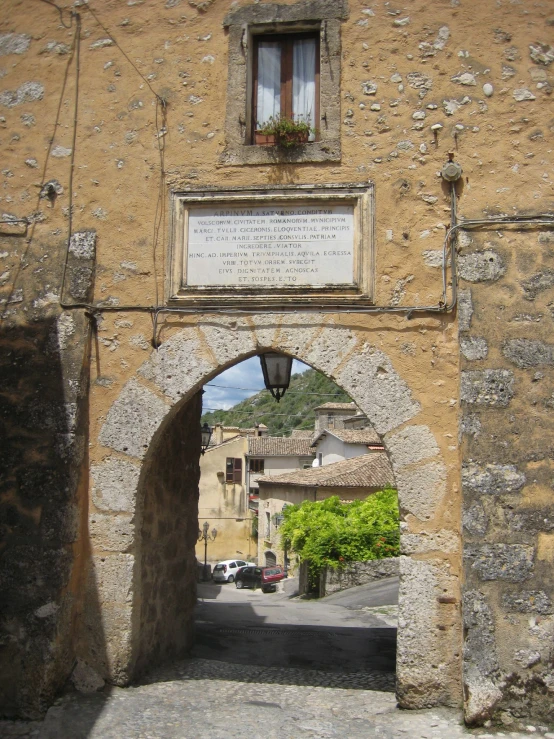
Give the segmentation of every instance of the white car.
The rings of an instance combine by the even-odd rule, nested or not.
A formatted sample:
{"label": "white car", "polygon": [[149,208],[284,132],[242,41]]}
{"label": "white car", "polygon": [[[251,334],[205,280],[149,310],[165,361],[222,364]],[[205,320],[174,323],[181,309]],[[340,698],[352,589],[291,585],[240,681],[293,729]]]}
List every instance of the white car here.
{"label": "white car", "polygon": [[238,559],[233,560],[227,560],[217,563],[213,570],[212,576],[213,582],[227,582],[232,583],[235,579],[237,571],[242,567],[249,565],[250,566],[257,566],[253,563]]}

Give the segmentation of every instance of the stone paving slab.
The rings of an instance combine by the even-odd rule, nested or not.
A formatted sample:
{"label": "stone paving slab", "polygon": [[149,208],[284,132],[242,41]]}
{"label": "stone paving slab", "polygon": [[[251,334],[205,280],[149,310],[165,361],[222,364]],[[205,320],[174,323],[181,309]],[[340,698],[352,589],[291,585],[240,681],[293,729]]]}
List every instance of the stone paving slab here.
{"label": "stone paving slab", "polygon": [[[530,727],[523,731],[495,731],[483,728],[470,730],[463,726],[460,712],[453,709],[439,708],[416,711],[399,710],[393,693],[351,686],[346,676],[320,677],[320,681],[335,682],[335,687],[314,684],[313,671],[236,665],[199,659],[189,659],[151,671],[142,684],[127,688],[116,688],[89,695],[68,693],[49,710],[44,722],[0,722],[0,736],[4,738],[73,739],[388,739],[458,739],[465,737],[522,739],[531,736],[554,739],[554,733],[547,733],[546,727]],[[336,677],[345,677],[343,688],[337,686]]]}

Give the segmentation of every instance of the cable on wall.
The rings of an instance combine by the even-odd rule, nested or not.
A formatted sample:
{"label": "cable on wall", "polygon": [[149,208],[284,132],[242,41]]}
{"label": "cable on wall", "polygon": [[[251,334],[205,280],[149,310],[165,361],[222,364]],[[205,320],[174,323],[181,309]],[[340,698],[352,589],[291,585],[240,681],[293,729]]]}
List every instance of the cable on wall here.
{"label": "cable on wall", "polygon": [[[148,80],[138,69],[120,45],[114,35],[100,20],[88,3],[83,6],[89,11],[96,22],[114,43],[120,52],[154,95],[156,103],[155,118],[157,144],[160,161],[160,181],[154,219],[152,255],[153,259],[155,291],[155,304],[159,305],[159,295],[157,261],[157,251],[159,240],[160,230],[165,238],[165,142],[164,138],[167,131],[167,101],[155,91]],[[64,295],[70,243],[72,234],[73,196],[73,177],[75,165],[75,155],[78,120],[79,87],[80,69],[80,47],[81,17],[79,13],[72,12],[71,17],[76,19],[77,27],[74,39],[74,48],[76,55],[76,88],[74,105],[73,142],[70,169],[69,200],[69,230],[60,291],[60,306],[65,309],[84,308],[88,310],[94,310],[93,306],[81,303],[66,303],[63,299]],[[49,0],[41,0],[55,7],[61,14],[61,9]],[[119,309],[130,309],[130,306],[118,306]],[[159,120],[161,110],[161,127]],[[151,311],[148,306],[146,310]],[[140,309],[145,310],[141,305]]]}
{"label": "cable on wall", "polygon": [[72,13],[72,18],[75,17],[76,23],[76,27],[73,44],[76,62],[75,77],[75,89],[74,102],[73,121],[72,142],[68,188],[69,211],[68,220],[68,234],[63,267],[61,287],[60,288],[60,304],[63,309],[72,305],[64,303],[64,293],[69,256],[69,251],[73,228],[73,183],[75,167],[75,158],[78,118],[79,92],[80,70],[80,48],[81,18],[79,13]]}
{"label": "cable on wall", "polygon": [[[52,134],[48,139],[47,149],[41,174],[41,183],[45,182],[47,169],[51,151],[54,143],[56,132],[60,124],[60,117],[67,83],[75,49],[75,42],[74,40],[71,52],[66,65]],[[34,238],[34,233],[36,228],[37,220],[27,219],[9,219],[10,222],[21,221],[25,221],[31,226],[30,233],[26,241],[27,246],[24,252],[21,256],[19,266],[15,272],[12,281],[12,286],[4,308],[0,316],[0,320],[4,320],[9,310],[10,302],[14,292],[21,269],[21,265],[25,262],[32,243]],[[56,8],[60,14],[60,21],[63,26],[68,29],[73,26],[74,13],[70,14],[70,24],[66,25],[63,20],[63,10],[50,0],[40,0]],[[42,194],[42,189],[37,198],[37,210],[38,212]],[[74,151],[72,151],[71,160],[74,156]],[[60,299],[63,293],[60,289]],[[27,228],[24,235],[27,236]]]}
{"label": "cable on wall", "polygon": [[[533,216],[507,216],[457,221],[454,180],[451,180],[451,223],[443,242],[442,279],[442,298],[436,305],[422,306],[374,306],[308,305],[296,306],[290,303],[266,308],[242,309],[207,305],[197,308],[193,307],[163,306],[159,304],[158,285],[156,267],[159,236],[165,222],[163,189],[165,184],[165,150],[164,135],[167,128],[166,122],[167,102],[152,87],[123,49],[113,34],[101,21],[87,2],[84,6],[103,30],[113,41],[121,53],[156,97],[156,123],[160,164],[160,187],[154,220],[153,249],[156,305],[127,305],[107,306],[80,302],[59,304],[65,309],[84,309],[90,319],[95,321],[98,314],[110,312],[147,312],[153,317],[153,346],[157,348],[157,331],[159,316],[163,314],[190,315],[204,314],[253,315],[261,312],[271,314],[316,312],[320,314],[338,313],[387,314],[403,314],[409,319],[416,313],[448,313],[454,310],[457,300],[456,237],[458,230],[500,225],[509,225],[552,228],[554,224],[554,214],[544,213]],[[72,221],[72,185],[76,138],[78,103],[78,78],[76,84],[72,159],[71,163],[69,220]],[[77,65],[77,79],[79,75],[80,15],[72,12],[70,17],[77,19],[77,32],[75,38]],[[70,229],[62,282],[61,298],[63,297],[71,233]],[[451,296],[449,301],[447,274],[448,253],[452,272]],[[41,0],[57,9],[63,26],[68,28],[63,21],[63,10],[51,0]],[[449,155],[450,162],[443,168],[443,175],[448,166],[457,166]],[[162,128],[159,127],[159,108],[162,112]]]}

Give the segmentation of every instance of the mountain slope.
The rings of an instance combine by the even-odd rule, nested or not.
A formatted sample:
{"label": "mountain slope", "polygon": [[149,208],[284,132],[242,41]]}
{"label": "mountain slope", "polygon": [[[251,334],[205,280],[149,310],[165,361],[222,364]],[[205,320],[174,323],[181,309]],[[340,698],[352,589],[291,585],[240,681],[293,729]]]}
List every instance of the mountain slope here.
{"label": "mountain slope", "polygon": [[324,375],[314,370],[308,370],[304,373],[292,375],[290,385],[283,398],[277,403],[268,390],[264,390],[237,404],[227,411],[214,411],[203,414],[201,422],[210,424],[221,423],[227,426],[253,427],[257,423],[266,425],[271,436],[289,436],[293,429],[314,429],[314,408],[327,402],[351,402],[350,396]]}

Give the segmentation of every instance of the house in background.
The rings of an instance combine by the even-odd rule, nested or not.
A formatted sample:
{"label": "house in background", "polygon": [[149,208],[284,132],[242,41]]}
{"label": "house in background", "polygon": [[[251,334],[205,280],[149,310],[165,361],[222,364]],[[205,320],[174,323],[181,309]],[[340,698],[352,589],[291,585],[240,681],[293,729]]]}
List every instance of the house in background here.
{"label": "house in background", "polygon": [[262,436],[267,435],[268,431],[267,427],[263,424],[257,424],[252,428],[242,428],[235,426],[225,426],[220,423],[216,423],[212,428],[212,435],[210,441],[210,446],[215,446],[237,436],[247,437],[254,436]]}
{"label": "house in background", "polygon": [[384,447],[378,435],[373,428],[359,429],[341,428],[343,429],[326,429],[318,433],[310,446],[315,450],[316,458],[314,466],[323,466],[373,452],[384,453]]}
{"label": "house in background", "polygon": [[293,429],[290,434],[290,438],[305,439],[312,439],[314,434],[313,430],[309,429]]}
{"label": "house in background", "polygon": [[246,464],[246,484],[252,507],[258,510],[258,478],[264,475],[282,474],[287,472],[312,466],[315,456],[315,452],[311,447],[312,432],[308,436],[274,437],[267,436],[249,437]]}
{"label": "house in background", "polygon": [[[225,559],[236,557],[250,560],[256,555],[257,543],[253,533],[253,515],[249,508],[244,476],[244,460],[248,445],[248,433],[252,429],[233,429],[235,433],[230,435],[231,428],[216,425],[209,445],[200,461],[199,501],[198,516],[200,528],[206,520],[209,524],[209,532],[214,528],[218,531],[215,540],[208,542],[207,555],[208,562],[212,563]],[[196,556],[199,561],[204,562],[204,541],[196,543]]]}
{"label": "house in background", "polygon": [[[213,563],[225,559],[237,557],[252,560],[257,555],[257,543],[254,529],[258,512],[258,492],[257,479],[265,473],[280,474],[304,467],[311,467],[314,457],[314,451],[310,446],[313,433],[308,431],[308,438],[267,437],[267,428],[263,423],[251,428],[227,427],[216,423],[208,448],[200,461],[201,473],[199,487],[199,527],[208,520],[210,532],[214,527],[218,532],[215,541],[208,542],[208,562]],[[204,541],[199,541],[196,546],[197,560],[204,562]]]}
{"label": "house in background", "polygon": [[263,476],[258,479],[259,499],[258,563],[272,564],[276,561],[285,563],[285,553],[280,541],[279,528],[283,511],[287,505],[297,505],[306,500],[319,501],[337,495],[344,501],[363,500],[369,495],[394,484],[393,472],[385,450],[371,452],[320,467],[301,469],[284,474]]}
{"label": "house in background", "polygon": [[[278,554],[273,545],[276,538],[275,521],[284,504],[321,499],[337,494],[352,500],[363,497],[392,482],[392,473],[380,438],[354,403],[331,403],[316,407],[314,430],[294,430],[290,437],[268,437],[267,427],[261,424],[251,428],[227,427],[216,423],[210,444],[200,462],[201,470],[199,506],[199,526],[206,521],[219,532],[214,542],[208,542],[208,561],[212,563],[219,560],[240,557],[247,559],[262,557],[257,561],[272,564]],[[362,456],[375,458],[349,467],[340,465]],[[203,562],[205,544],[201,540],[196,547],[197,558]],[[261,506],[259,480],[264,481]],[[334,470],[320,471],[332,466]]]}
{"label": "house in background", "polygon": [[343,403],[337,402],[328,402],[314,408],[315,418],[314,429],[316,433],[325,429],[341,429],[345,428],[345,421],[361,413],[354,402]]}

